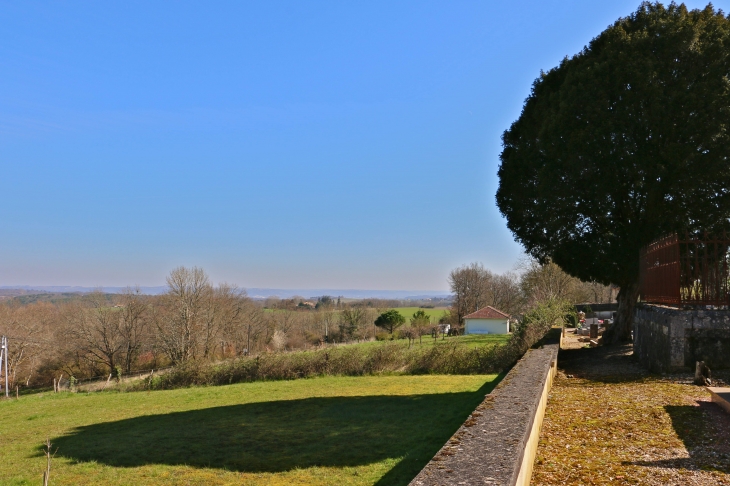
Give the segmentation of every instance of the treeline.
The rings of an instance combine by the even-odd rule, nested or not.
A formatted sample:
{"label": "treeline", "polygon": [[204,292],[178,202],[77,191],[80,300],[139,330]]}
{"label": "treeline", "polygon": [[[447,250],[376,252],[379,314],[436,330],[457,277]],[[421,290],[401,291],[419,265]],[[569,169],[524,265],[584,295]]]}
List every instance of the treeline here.
{"label": "treeline", "polygon": [[[423,335],[445,329],[422,312],[395,325],[381,317],[401,302],[373,299],[354,301],[323,296],[312,302],[301,299],[270,299],[262,303],[250,299],[243,290],[227,284],[213,285],[203,269],[179,267],[167,276],[168,291],[162,295],[150,296],[131,288],[119,295],[94,293],[66,302],[39,302],[23,305],[14,299],[0,304],[0,333],[9,337],[10,387],[48,384],[61,374],[78,379],[108,375],[121,376],[130,372],[193,363],[209,363],[272,352],[319,348],[323,345],[375,339],[408,338],[411,342]],[[542,266],[532,262],[519,274],[495,274],[475,263],[451,271],[450,281],[454,295],[453,307],[440,319],[458,332],[463,316],[489,304],[514,316],[523,315],[541,303],[550,301],[575,302],[608,300],[613,291],[608,287],[576,281],[552,264]]]}
{"label": "treeline", "polygon": [[374,299],[352,302],[324,295],[310,305],[302,305],[303,299],[270,299],[263,303],[249,298],[244,290],[227,284],[213,285],[203,269],[179,267],[167,276],[168,291],[162,295],[150,296],[131,288],[119,295],[96,292],[65,301],[24,304],[15,299],[0,304],[0,333],[9,337],[10,387],[47,384],[60,375],[77,379],[109,375],[118,376],[135,371],[179,365],[193,361],[208,362],[268,352],[311,348],[326,343],[338,343],[374,339],[377,329],[373,324],[378,315],[399,302]]}
{"label": "treeline", "polygon": [[542,265],[534,260],[528,260],[521,263],[517,271],[498,274],[486,269],[479,263],[474,263],[454,269],[449,276],[449,282],[453,296],[453,303],[448,321],[457,328],[463,325],[463,317],[486,306],[491,306],[514,317],[522,315],[536,308],[540,302],[559,301],[573,304],[582,303],[609,303],[614,301],[619,289],[596,282],[584,282],[567,274],[557,265],[553,263]]}
{"label": "treeline", "polygon": [[216,363],[192,361],[163,374],[148,377],[132,384],[129,388],[135,390],[168,389],[198,385],[220,385],[243,382],[303,378],[330,375],[358,376],[387,373],[410,374],[455,374],[500,373],[512,366],[528,349],[542,340],[559,338],[559,329],[551,336],[547,335],[553,326],[566,322],[567,315],[576,313],[572,305],[564,301],[550,300],[538,303],[521,317],[507,343],[472,347],[462,341],[454,340],[437,341],[431,346],[408,347],[394,343],[385,343],[380,346],[343,346],[288,353],[270,353],[254,356],[247,356]]}

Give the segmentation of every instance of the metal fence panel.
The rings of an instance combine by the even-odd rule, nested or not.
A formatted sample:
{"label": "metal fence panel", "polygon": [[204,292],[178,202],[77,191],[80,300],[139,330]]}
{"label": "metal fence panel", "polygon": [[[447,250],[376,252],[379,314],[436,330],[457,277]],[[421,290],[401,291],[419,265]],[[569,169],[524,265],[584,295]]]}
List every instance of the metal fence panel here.
{"label": "metal fence panel", "polygon": [[676,234],[664,237],[648,245],[640,253],[640,293],[642,301],[677,306],[730,306],[730,277],[729,273],[730,241],[725,233],[720,236],[706,234],[700,235],[687,233],[681,238]]}

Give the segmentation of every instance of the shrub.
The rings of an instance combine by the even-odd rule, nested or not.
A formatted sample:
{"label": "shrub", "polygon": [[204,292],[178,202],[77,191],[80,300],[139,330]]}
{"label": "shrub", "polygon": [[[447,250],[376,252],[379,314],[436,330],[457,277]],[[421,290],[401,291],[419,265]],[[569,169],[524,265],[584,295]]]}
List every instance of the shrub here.
{"label": "shrub", "polygon": [[376,331],[375,336],[376,341],[380,341],[393,340],[394,338],[395,337],[391,334],[386,332],[377,332]]}

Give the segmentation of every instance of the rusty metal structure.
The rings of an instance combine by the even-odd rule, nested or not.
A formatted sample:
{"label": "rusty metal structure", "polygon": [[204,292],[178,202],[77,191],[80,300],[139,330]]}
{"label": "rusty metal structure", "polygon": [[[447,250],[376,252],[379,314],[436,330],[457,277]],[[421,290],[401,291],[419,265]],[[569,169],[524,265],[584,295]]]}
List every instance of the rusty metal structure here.
{"label": "rusty metal structure", "polygon": [[675,234],[667,236],[653,242],[642,249],[640,257],[640,297],[643,302],[662,304],[680,307],[701,306],[710,306],[721,307],[730,306],[730,240],[726,234],[718,235],[684,233],[682,236]]}

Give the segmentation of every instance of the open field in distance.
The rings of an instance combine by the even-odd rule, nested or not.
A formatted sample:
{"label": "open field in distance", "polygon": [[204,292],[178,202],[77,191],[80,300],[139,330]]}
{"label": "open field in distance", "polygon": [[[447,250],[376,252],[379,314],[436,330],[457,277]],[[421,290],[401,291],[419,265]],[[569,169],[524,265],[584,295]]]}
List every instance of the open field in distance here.
{"label": "open field in distance", "polygon": [[133,393],[46,393],[0,402],[0,439],[4,445],[0,474],[0,483],[15,485],[38,484],[46,462],[39,449],[48,435],[58,450],[51,472],[51,485],[100,484],[172,484],[201,485],[235,484],[258,485],[406,485],[458,428],[472,410],[497,383],[497,375],[408,376],[333,377]]}
{"label": "open field in distance", "polygon": [[414,313],[418,311],[418,310],[422,310],[431,318],[432,322],[437,323],[440,318],[441,318],[448,309],[446,308],[430,308],[408,307],[400,307],[395,309],[406,318],[406,323],[408,324]]}
{"label": "open field in distance", "polygon": [[[455,343],[464,344],[471,348],[487,345],[505,344],[510,338],[511,334],[489,334],[487,335],[474,335],[448,336],[444,337],[440,335],[437,339],[433,339],[430,335],[424,335],[420,344],[418,338],[412,346],[431,346],[442,343]],[[371,341],[353,344],[346,344],[346,346],[375,346],[382,345],[386,343],[398,343],[408,348],[408,340],[404,339],[397,339],[392,341]]]}

